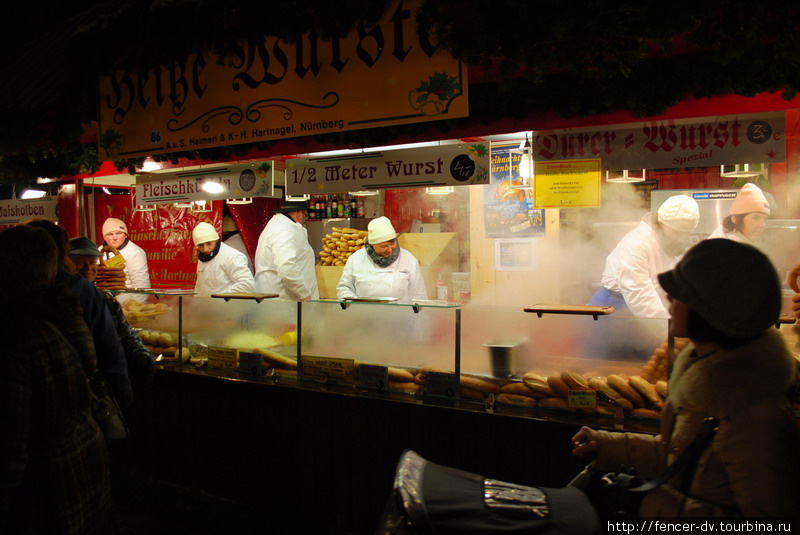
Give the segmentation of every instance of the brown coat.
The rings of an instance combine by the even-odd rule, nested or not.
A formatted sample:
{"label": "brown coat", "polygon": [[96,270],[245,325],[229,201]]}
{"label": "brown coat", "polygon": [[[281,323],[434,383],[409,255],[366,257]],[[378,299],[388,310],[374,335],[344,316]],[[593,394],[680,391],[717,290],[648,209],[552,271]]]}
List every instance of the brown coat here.
{"label": "brown coat", "polygon": [[644,498],[640,511],[643,517],[797,517],[800,513],[800,427],[790,411],[785,393],[794,380],[795,362],[778,331],[773,329],[734,350],[720,350],[704,358],[693,358],[693,346],[688,346],[677,358],[669,383],[669,393],[662,417],[661,433],[657,436],[599,431],[597,468],[614,472],[624,465],[635,467],[638,475],[648,478],[655,476],[671,463],[696,437],[704,419],[712,415],[720,420],[719,429],[711,444],[701,456],[693,476],[685,470]]}

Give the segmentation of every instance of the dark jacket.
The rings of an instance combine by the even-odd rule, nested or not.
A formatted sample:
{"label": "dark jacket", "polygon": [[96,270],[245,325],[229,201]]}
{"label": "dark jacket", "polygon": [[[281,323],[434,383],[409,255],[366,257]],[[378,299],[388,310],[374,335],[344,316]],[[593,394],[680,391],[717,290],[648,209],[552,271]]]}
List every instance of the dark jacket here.
{"label": "dark jacket", "polygon": [[104,294],[92,283],[79,275],[61,271],[56,282],[64,284],[75,294],[83,311],[83,317],[86,322],[93,337],[98,367],[103,376],[108,379],[118,403],[123,407],[129,407],[133,399],[132,387],[128,374],[128,366],[123,347],[107,306]]}
{"label": "dark jacket", "polygon": [[123,347],[127,363],[128,376],[133,383],[140,384],[150,384],[155,374],[155,362],[152,354],[144,345],[141,339],[125,317],[121,305],[110,292],[103,292],[106,299],[106,303]]}
{"label": "dark jacket", "polygon": [[[57,290],[49,289],[27,298],[26,303],[10,314],[5,310],[0,325],[3,347],[0,354],[0,533],[85,534],[108,533],[113,522],[107,451],[102,433],[93,419],[90,407],[90,392],[87,374],[94,374],[96,364],[93,341],[75,303],[71,313],[62,313],[52,300]],[[80,355],[76,355],[44,320],[49,320],[72,344]],[[64,299],[76,300],[63,287]],[[28,307],[28,313],[20,309]]]}
{"label": "dark jacket", "polygon": [[599,431],[596,467],[602,470],[618,470],[621,465],[635,467],[639,475],[648,478],[653,477],[674,461],[697,435],[704,419],[710,415],[719,419],[719,430],[700,458],[693,475],[685,470],[644,498],[640,511],[644,517],[719,517],[732,516],[786,518],[800,515],[800,427],[790,410],[786,392],[794,381],[796,365],[780,333],[775,329],[770,329],[759,337],[733,350],[722,350],[702,359],[692,358],[693,346],[689,345],[678,355],[670,378],[668,396],[662,413],[661,434],[656,436]]}

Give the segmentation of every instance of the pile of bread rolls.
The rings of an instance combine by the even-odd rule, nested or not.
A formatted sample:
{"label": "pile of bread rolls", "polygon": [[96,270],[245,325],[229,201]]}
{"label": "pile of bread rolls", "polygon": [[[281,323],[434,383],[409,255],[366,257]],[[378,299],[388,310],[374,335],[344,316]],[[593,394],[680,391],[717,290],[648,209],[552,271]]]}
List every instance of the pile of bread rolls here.
{"label": "pile of bread rolls", "polygon": [[322,240],[323,244],[323,248],[320,252],[320,264],[324,266],[343,266],[351,255],[356,251],[363,248],[367,235],[367,231],[349,228],[332,227],[331,232],[327,234]]}
{"label": "pile of bread rolls", "polygon": [[190,357],[189,349],[185,345],[181,349],[181,354],[178,356],[178,338],[176,334],[163,331],[147,330],[142,329],[137,333],[147,349],[156,356],[161,355],[163,359],[170,360],[179,360],[186,363]]}
{"label": "pile of bread rolls", "polygon": [[[648,381],[653,382],[660,380],[666,381],[668,377],[668,369],[667,352],[668,346],[666,340],[656,348],[646,364],[642,367],[641,376]],[[679,353],[689,342],[689,338],[674,338],[674,354]]]}

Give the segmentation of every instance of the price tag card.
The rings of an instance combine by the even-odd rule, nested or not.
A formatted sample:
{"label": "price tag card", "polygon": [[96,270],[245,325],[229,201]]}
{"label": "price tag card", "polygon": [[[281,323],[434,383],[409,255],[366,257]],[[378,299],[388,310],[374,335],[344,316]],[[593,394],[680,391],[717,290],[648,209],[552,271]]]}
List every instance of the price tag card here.
{"label": "price tag card", "polygon": [[388,391],[388,367],[386,366],[367,364],[360,364],[358,370],[358,386],[369,389],[375,390]]}
{"label": "price tag card", "polygon": [[125,260],[123,256],[119,254],[109,258],[103,262],[106,267],[111,268],[115,268],[125,264]]}
{"label": "price tag card", "polygon": [[302,356],[302,379],[323,380],[328,383],[350,385],[354,385],[354,359],[347,359],[324,357],[306,356]]}
{"label": "price tag card", "polygon": [[230,369],[236,369],[237,355],[237,349],[233,348],[217,346],[208,346],[208,365],[212,367]]}
{"label": "price tag card", "polygon": [[459,379],[455,373],[441,372],[428,372],[426,375],[426,381],[424,385],[423,394],[424,397],[430,396],[451,399],[457,399],[460,395],[460,384]]}
{"label": "price tag card", "polygon": [[596,407],[597,401],[596,396],[597,392],[593,390],[568,390],[568,407],[585,408],[591,408]]}
{"label": "price tag card", "polygon": [[238,369],[240,373],[251,374],[256,376],[260,376],[264,374],[262,363],[262,357],[259,353],[239,351]]}

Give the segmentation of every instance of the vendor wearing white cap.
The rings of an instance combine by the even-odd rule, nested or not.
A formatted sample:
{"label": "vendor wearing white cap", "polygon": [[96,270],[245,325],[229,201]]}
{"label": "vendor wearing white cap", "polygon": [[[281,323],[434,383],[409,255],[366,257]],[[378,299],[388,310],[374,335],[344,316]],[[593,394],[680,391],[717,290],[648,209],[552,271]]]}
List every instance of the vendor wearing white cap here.
{"label": "vendor wearing white cap", "polygon": [[308,241],[308,233],[304,225],[308,217],[308,201],[284,200],[267,224],[259,237],[255,255],[255,272],[256,291],[263,293],[277,293],[281,299],[300,301],[319,298],[319,293],[315,267],[315,253]]}
{"label": "vendor wearing white cap", "polygon": [[[108,245],[117,249],[125,261],[124,269],[126,276],[125,287],[129,288],[144,289],[151,287],[146,252],[129,239],[127,226],[122,220],[115,218],[107,218],[103,225],[103,245]],[[147,295],[122,294],[118,296],[118,301],[123,304],[132,299],[144,303],[147,299]]]}
{"label": "vendor wearing white cap", "polygon": [[753,183],[747,183],[742,187],[730,208],[729,214],[717,229],[709,235],[708,239],[719,238],[724,238],[752,245],[759,241],[766,227],[766,221],[771,212],[769,203],[761,189]]}
{"label": "vendor wearing white cap", "polygon": [[658,284],[657,275],[674,267],[687,248],[689,235],[696,229],[699,219],[699,209],[696,201],[687,195],[675,195],[667,199],[659,208],[655,218],[650,214],[645,215],[637,227],[623,237],[617,246],[607,258],[601,281],[602,288],[595,293],[588,304],[598,306],[614,306],[617,313],[628,313],[640,318],[669,318],[668,305],[665,294]]}
{"label": "vendor wearing white cap", "polygon": [[365,247],[352,254],[348,259],[337,287],[337,295],[338,299],[373,297],[396,297],[401,302],[409,303],[420,300],[427,300],[427,293],[419,262],[410,252],[399,247],[397,240],[397,234],[389,219],[383,216],[372,220],[368,226],[368,235]]}
{"label": "vendor wearing white cap", "polygon": [[195,293],[201,297],[207,297],[213,294],[222,293],[248,293],[253,292],[255,287],[254,278],[247,264],[247,259],[244,254],[227,245],[222,243],[216,230],[211,224],[204,222],[199,222],[192,231],[193,241],[197,249],[197,277],[195,287]]}

